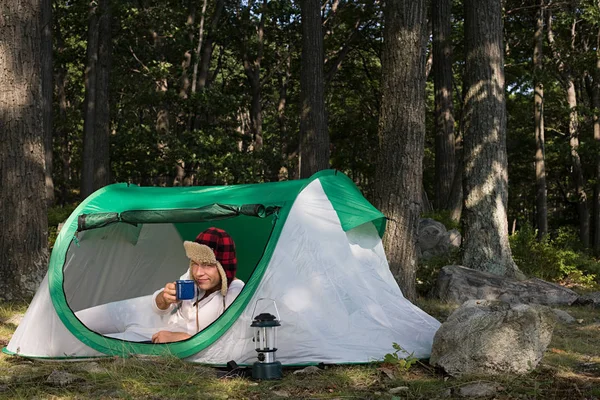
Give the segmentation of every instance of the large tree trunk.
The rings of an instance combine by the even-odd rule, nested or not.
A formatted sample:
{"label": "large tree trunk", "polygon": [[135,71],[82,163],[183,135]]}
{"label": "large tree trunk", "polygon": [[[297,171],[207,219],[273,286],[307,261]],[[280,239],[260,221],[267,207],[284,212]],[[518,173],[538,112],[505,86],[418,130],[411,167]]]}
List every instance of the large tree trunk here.
{"label": "large tree trunk", "polygon": [[464,220],[465,224],[463,266],[510,277],[523,277],[513,260],[508,240],[507,205],[508,187],[506,140],[506,110],[504,80],[503,27],[501,9],[501,0],[466,0],[464,4],[466,55],[465,83],[467,90],[465,101],[464,166]]}
{"label": "large tree trunk", "polygon": [[538,0],[538,9],[536,13],[536,17],[534,39],[534,52],[533,56],[534,70],[534,110],[536,150],[535,157],[536,195],[536,217],[538,233],[538,239],[540,239],[548,233],[547,212],[547,194],[546,183],[545,160],[544,118],[543,103],[544,98],[543,85],[541,79],[543,68],[543,38],[544,16],[545,0]]}
{"label": "large tree trunk", "polygon": [[300,178],[306,178],[320,170],[329,168],[330,151],[329,146],[329,136],[326,119],[324,96],[324,54],[321,12],[321,2],[317,0],[301,0],[302,38],[302,54],[300,84],[301,94],[300,127],[300,154],[299,158]]}
{"label": "large tree trunk", "polygon": [[92,193],[94,189],[94,161],[95,157],[94,150],[95,125],[96,111],[96,87],[97,81],[96,76],[97,70],[99,31],[99,17],[98,19],[99,7],[95,0],[90,2],[88,27],[87,50],[86,56],[87,64],[85,74],[84,122],[82,167],[81,176],[81,191],[80,195],[83,200]]}
{"label": "large tree trunk", "polygon": [[99,36],[98,51],[96,95],[96,109],[94,147],[95,158],[94,163],[94,190],[104,187],[110,183],[110,161],[109,150],[110,128],[109,73],[110,72],[112,44],[111,25],[110,0],[100,0],[101,15],[99,23]]}
{"label": "large tree trunk", "polygon": [[42,70],[41,74],[42,80],[42,114],[45,150],[45,167],[46,200],[49,207],[53,205],[55,201],[53,175],[53,122],[53,105],[52,101],[53,97],[53,81],[52,30],[53,26],[52,19],[52,0],[42,0],[41,25],[41,66]]}
{"label": "large tree trunk", "polygon": [[449,200],[455,173],[455,144],[454,121],[452,96],[453,92],[452,77],[452,46],[450,34],[451,30],[451,0],[433,0],[432,4],[433,34],[433,61],[435,104],[435,203],[437,209],[447,209],[449,205]]}
{"label": "large tree trunk", "polygon": [[385,26],[382,59],[382,100],[379,127],[379,153],[376,170],[375,203],[388,219],[388,226],[383,240],[391,271],[407,298],[412,299],[416,298],[415,281],[417,264],[416,243],[421,204],[422,172],[422,162],[424,151],[425,121],[425,83],[426,1],[422,0],[387,1],[384,11]]}
{"label": "large tree trunk", "polygon": [[40,22],[41,18],[41,2],[29,0],[3,0],[0,4],[0,37],[2,41],[0,48],[0,123],[0,211],[0,224],[2,231],[0,238],[0,300],[27,300],[34,294],[46,271],[47,261],[47,228],[44,141],[42,121],[41,38]]}

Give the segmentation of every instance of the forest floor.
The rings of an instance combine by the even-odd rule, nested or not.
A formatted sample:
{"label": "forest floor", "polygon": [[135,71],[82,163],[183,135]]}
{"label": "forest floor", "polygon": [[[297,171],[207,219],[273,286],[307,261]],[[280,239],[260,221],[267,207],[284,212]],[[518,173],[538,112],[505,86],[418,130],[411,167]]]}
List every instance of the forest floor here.
{"label": "forest floor", "polygon": [[[569,307],[564,309],[579,321],[571,325],[557,324],[552,341],[542,361],[532,373],[524,376],[475,376],[452,378],[420,362],[401,372],[382,367],[381,363],[347,366],[333,366],[320,370],[284,370],[283,380],[255,382],[248,378],[171,358],[119,358],[90,362],[42,362],[0,354],[0,399],[184,399],[444,399],[462,398],[466,392],[492,388],[490,393],[474,398],[497,399],[600,399],[600,310],[587,307]],[[26,306],[0,302],[0,348],[5,346],[16,328],[14,316],[24,313]],[[432,300],[420,300],[418,305],[443,322],[454,308]],[[57,376],[63,380],[62,384],[51,381]],[[394,350],[390,342],[390,354]]]}

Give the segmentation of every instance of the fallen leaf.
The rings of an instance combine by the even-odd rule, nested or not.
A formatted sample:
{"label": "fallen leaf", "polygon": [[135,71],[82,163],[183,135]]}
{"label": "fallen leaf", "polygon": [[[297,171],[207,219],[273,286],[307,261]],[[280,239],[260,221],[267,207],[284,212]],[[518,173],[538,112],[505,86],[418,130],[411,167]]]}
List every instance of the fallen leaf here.
{"label": "fallen leaf", "polygon": [[380,367],[378,369],[391,379],[395,379],[396,377],[394,371],[391,369]]}

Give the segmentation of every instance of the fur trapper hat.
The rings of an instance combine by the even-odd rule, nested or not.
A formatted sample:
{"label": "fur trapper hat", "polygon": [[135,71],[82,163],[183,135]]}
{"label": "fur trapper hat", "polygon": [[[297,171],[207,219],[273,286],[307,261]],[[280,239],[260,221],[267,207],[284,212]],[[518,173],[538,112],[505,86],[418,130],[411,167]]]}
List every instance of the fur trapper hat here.
{"label": "fur trapper hat", "polygon": [[222,229],[211,227],[199,234],[193,242],[189,241],[184,241],[184,246],[187,256],[190,260],[190,269],[192,261],[199,263],[216,264],[218,270],[221,278],[221,294],[225,296],[228,288],[235,277],[237,266],[237,262],[235,250],[235,245],[230,235]]}

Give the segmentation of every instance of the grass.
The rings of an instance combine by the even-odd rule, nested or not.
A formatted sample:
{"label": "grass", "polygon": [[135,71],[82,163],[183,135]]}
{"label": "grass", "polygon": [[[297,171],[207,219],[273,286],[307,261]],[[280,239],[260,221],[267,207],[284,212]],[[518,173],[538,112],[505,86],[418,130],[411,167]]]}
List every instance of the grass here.
{"label": "grass", "polygon": [[[286,369],[282,380],[255,382],[247,378],[232,376],[219,377],[216,369],[185,362],[175,358],[118,358],[87,362],[42,362],[0,354],[0,399],[202,399],[420,399],[457,398],[460,388],[475,382],[491,383],[497,386],[497,391],[490,399],[589,399],[600,398],[600,311],[587,307],[563,308],[581,322],[570,325],[557,324],[551,343],[543,360],[533,373],[523,376],[475,376],[456,378],[448,377],[424,363],[417,363],[406,372],[390,377],[376,363],[358,366],[331,366],[316,374],[298,374]],[[14,323],[7,322],[12,317],[25,311],[26,305],[20,304],[0,303],[0,344],[5,345],[16,328]],[[419,300],[419,306],[443,321],[456,307],[433,300]],[[45,381],[54,370],[73,374],[78,380],[64,386],[52,386]],[[404,386],[408,389],[397,394],[390,394],[389,389]]]}

